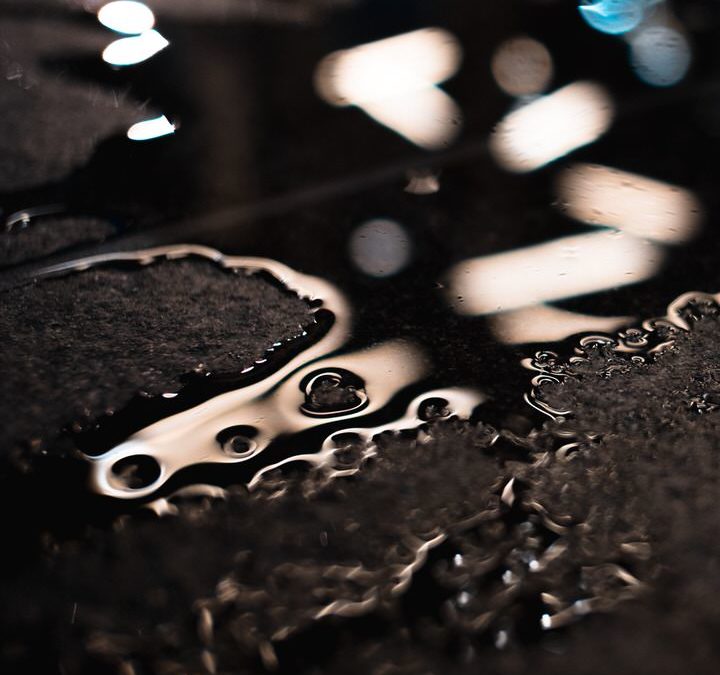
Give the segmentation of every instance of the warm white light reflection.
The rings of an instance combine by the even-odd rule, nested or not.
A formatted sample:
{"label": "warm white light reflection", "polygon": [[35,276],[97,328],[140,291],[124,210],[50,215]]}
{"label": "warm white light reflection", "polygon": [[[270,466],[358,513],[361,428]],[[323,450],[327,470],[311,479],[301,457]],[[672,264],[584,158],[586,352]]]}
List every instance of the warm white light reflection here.
{"label": "warm white light reflection", "polygon": [[466,260],[451,269],[448,279],[448,298],[458,313],[476,315],[507,311],[636,283],[653,276],[658,270],[663,258],[663,253],[660,247],[648,241],[629,236],[619,232],[604,231],[562,238],[542,244],[488,256]]}
{"label": "warm white light reflection", "polygon": [[691,60],[691,52],[689,43],[685,36],[673,27],[664,25],[650,25],[640,29],[630,38],[631,60],[633,68],[640,79],[653,86],[671,86],[681,81],[687,73]]}
{"label": "warm white light reflection", "polygon": [[159,117],[139,122],[131,126],[127,132],[127,137],[132,140],[139,141],[149,140],[174,133],[175,127],[164,115]]}
{"label": "warm white light reflection", "polygon": [[431,150],[445,147],[457,134],[460,128],[461,112],[452,98],[440,89],[433,87],[415,91],[408,95],[365,104],[361,107],[367,114],[378,122],[391,129],[419,147]]}
{"label": "warm white light reflection", "polygon": [[496,337],[505,344],[519,344],[537,342],[557,341],[582,332],[614,332],[619,328],[632,322],[632,317],[623,316],[615,317],[605,317],[582,314],[544,305],[523,308],[504,313],[493,315],[490,320],[491,327]]}
{"label": "warm white light reflection", "polygon": [[367,222],[357,228],[352,234],[349,245],[350,255],[353,262],[358,268],[368,275],[376,277],[386,277],[396,274],[406,266],[410,259],[411,243],[408,235],[404,228],[396,222],[388,219],[376,219]]}
{"label": "warm white light reflection", "polygon": [[316,89],[322,98],[333,105],[341,106],[354,105],[362,109],[377,121],[395,131],[420,147],[431,149],[446,145],[459,131],[460,111],[454,101],[436,86],[456,73],[461,59],[461,49],[456,38],[448,32],[438,28],[428,28],[329,54],[318,66],[315,76]]}
{"label": "warm white light reflection", "polygon": [[493,56],[491,64],[491,71],[499,87],[507,93],[513,96],[526,96],[540,93],[546,88],[552,76],[553,68],[552,57],[543,44],[528,37],[517,37],[506,41],[501,44]]}
{"label": "warm white light reflection", "polygon": [[613,117],[613,106],[610,96],[603,87],[590,82],[579,82],[567,86],[510,112],[499,124],[490,140],[490,148],[497,162],[506,169],[517,172],[531,171],[596,140],[609,128]]}
{"label": "warm white light reflection", "polygon": [[139,34],[149,30],[154,26],[155,20],[153,13],[149,7],[141,2],[130,0],[119,0],[105,4],[99,9],[97,16],[101,24],[114,31],[126,34]]}
{"label": "warm white light reflection", "polygon": [[104,49],[102,56],[103,60],[112,65],[119,66],[126,66],[140,63],[148,59],[166,47],[170,43],[155,30],[149,30],[137,36],[122,38],[113,42]]}
{"label": "warm white light reflection", "polygon": [[631,234],[666,243],[678,243],[688,240],[697,232],[700,215],[700,204],[690,191],[642,176],[599,165],[579,164],[569,168],[562,173],[558,181],[558,194],[564,209],[574,218],[589,224],[615,227]]}
{"label": "warm white light reflection", "polygon": [[428,170],[417,170],[408,172],[408,185],[404,188],[407,193],[418,195],[429,195],[438,192],[440,188],[439,174]]}

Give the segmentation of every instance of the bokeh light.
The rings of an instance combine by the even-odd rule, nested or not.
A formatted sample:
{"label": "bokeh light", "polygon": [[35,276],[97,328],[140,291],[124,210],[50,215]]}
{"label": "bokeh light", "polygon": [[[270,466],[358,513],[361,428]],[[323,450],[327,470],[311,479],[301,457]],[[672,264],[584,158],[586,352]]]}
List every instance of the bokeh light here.
{"label": "bokeh light", "polygon": [[492,58],[491,69],[494,78],[500,88],[511,96],[527,96],[541,93],[548,86],[553,74],[553,64],[551,55],[543,44],[538,41],[528,37],[516,37],[502,43],[495,52]]}
{"label": "bokeh light", "polygon": [[531,171],[594,141],[607,131],[613,119],[614,109],[610,96],[600,85],[589,82],[576,82],[510,112],[498,125],[490,140],[490,149],[496,161],[505,169],[517,172]]}
{"label": "bokeh light", "polygon": [[121,38],[108,45],[103,52],[102,57],[104,61],[111,65],[118,66],[126,66],[138,64],[150,58],[168,46],[169,42],[161,35],[153,29],[136,36]]}
{"label": "bokeh light", "polygon": [[323,59],[316,69],[315,84],[318,94],[327,102],[337,106],[357,106],[374,119],[420,147],[432,150],[446,146],[456,137],[460,129],[461,110],[450,96],[436,86],[455,74],[459,67],[462,52],[458,41],[450,32],[437,28],[428,28],[333,53]]}
{"label": "bokeh light", "polygon": [[687,39],[684,34],[669,25],[650,25],[639,30],[630,38],[631,60],[632,66],[637,76],[643,81],[653,86],[664,87],[675,85],[683,79],[687,73],[691,62],[691,50]]}
{"label": "bokeh light", "polygon": [[411,241],[405,229],[395,221],[387,219],[373,219],[361,225],[352,233],[349,245],[350,256],[353,262],[361,271],[370,276],[377,277],[387,277],[396,274],[404,268],[410,260],[411,254]]}
{"label": "bokeh light", "polygon": [[681,243],[693,237],[698,231],[701,208],[697,198],[689,191],[673,185],[635,174],[604,166],[588,164],[577,164],[563,171],[558,180],[558,195],[563,209],[572,217],[587,224],[613,227],[637,236],[668,244]]}
{"label": "bokeh light", "polygon": [[175,132],[176,127],[164,115],[159,117],[139,122],[131,126],[127,132],[127,137],[131,140],[140,141],[144,141],[168,135]]}
{"label": "bokeh light", "polygon": [[117,0],[103,5],[99,10],[97,16],[101,24],[114,31],[126,34],[140,34],[153,28],[156,20],[151,9],[143,3],[132,0]]}

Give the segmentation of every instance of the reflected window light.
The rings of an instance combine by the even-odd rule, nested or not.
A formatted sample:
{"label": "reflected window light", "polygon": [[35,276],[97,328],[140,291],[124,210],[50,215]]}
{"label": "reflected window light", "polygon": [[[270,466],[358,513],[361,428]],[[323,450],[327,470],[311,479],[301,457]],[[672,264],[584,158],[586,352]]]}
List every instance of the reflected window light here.
{"label": "reflected window light", "polygon": [[408,182],[404,190],[410,194],[421,195],[427,195],[437,193],[440,188],[439,175],[429,170],[427,171],[412,171],[407,174]]}
{"label": "reflected window light", "polygon": [[538,245],[465,261],[452,268],[448,277],[448,300],[458,314],[475,315],[492,314],[574,297],[639,282],[655,275],[663,259],[663,250],[651,242],[626,235],[619,232],[603,231],[568,237]]}
{"label": "reflected window light", "polygon": [[583,146],[593,142],[609,129],[614,113],[612,100],[606,90],[597,84],[589,82],[576,82],[510,112],[499,124],[490,139],[490,150],[500,166],[513,172],[525,172],[537,169]]}
{"label": "reflected window light", "polygon": [[411,249],[411,241],[405,229],[395,221],[387,219],[374,219],[361,225],[352,233],[349,245],[350,256],[353,262],[361,271],[370,276],[377,277],[387,277],[396,274],[407,266],[410,259]]}
{"label": "reflected window light", "polygon": [[626,316],[606,317],[582,314],[545,305],[538,306],[523,308],[504,313],[493,315],[490,320],[491,329],[497,338],[504,344],[520,344],[538,342],[558,341],[582,332],[601,332],[610,333],[633,322],[633,317]]}
{"label": "reflected window light", "polygon": [[132,125],[127,132],[127,136],[130,140],[141,141],[149,140],[171,134],[175,132],[176,127],[164,115],[159,117],[139,122]]}
{"label": "reflected window light", "polygon": [[113,42],[104,49],[102,56],[103,60],[111,65],[120,66],[126,66],[138,64],[150,58],[169,45],[168,41],[155,30],[150,30],[136,36],[121,38]]}
{"label": "reflected window light", "polygon": [[664,87],[675,85],[683,79],[688,72],[691,62],[691,50],[687,38],[679,31],[669,26],[661,25],[652,25],[641,29],[630,38],[631,60],[632,66],[637,76],[643,81],[653,86]]}
{"label": "reflected window light", "polygon": [[315,75],[316,91],[326,102],[338,106],[356,105],[377,121],[420,147],[432,150],[447,144],[458,134],[461,116],[459,108],[452,98],[436,86],[457,73],[461,59],[461,48],[456,38],[449,32],[436,28],[427,28],[330,54],[318,65]]}
{"label": "reflected window light", "polygon": [[140,34],[152,29],[155,23],[155,18],[151,9],[143,3],[132,0],[118,0],[101,6],[97,14],[99,22],[106,27],[117,32],[125,34]]}
{"label": "reflected window light", "polygon": [[614,227],[630,234],[660,242],[672,244],[686,241],[696,234],[699,228],[701,207],[696,197],[689,191],[676,186],[642,176],[599,165],[579,164],[566,169],[559,177],[557,187],[558,195],[562,206],[571,217],[588,224]]}
{"label": "reflected window light", "polygon": [[491,70],[494,78],[500,88],[511,96],[528,96],[541,93],[547,86],[552,78],[553,70],[552,57],[544,45],[536,40],[526,37],[516,37],[502,43],[492,57]]}
{"label": "reflected window light", "polygon": [[616,35],[626,33],[638,27],[643,20],[648,8],[663,0],[597,0],[581,4],[578,8],[584,20],[594,29],[604,33]]}

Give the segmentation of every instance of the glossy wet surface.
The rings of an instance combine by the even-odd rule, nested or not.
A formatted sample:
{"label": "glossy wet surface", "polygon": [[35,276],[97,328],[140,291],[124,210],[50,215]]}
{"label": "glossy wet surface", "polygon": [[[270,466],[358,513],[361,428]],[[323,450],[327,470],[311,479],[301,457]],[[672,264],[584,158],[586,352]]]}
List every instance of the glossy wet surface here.
{"label": "glossy wet surface", "polygon": [[[679,645],[691,644],[652,604],[666,602],[685,617],[679,598],[652,595],[693,517],[710,519],[705,487],[672,486],[648,468],[647,438],[662,434],[660,466],[679,465],[678,436],[693,437],[710,486],[714,468],[705,450],[714,436],[713,311],[687,339],[683,319],[642,325],[687,290],[717,291],[716,187],[720,111],[715,40],[720,11],[712,2],[597,2],[579,9],[571,2],[446,3],[424,2],[163,2],[105,4],[6,1],[0,5],[2,39],[0,202],[6,227],[0,241],[3,293],[13,310],[5,343],[22,336],[25,352],[7,349],[7,368],[27,368],[40,393],[8,430],[7,454],[20,462],[6,470],[7,504],[32,497],[42,514],[11,523],[18,550],[6,561],[40,610],[24,610],[3,658],[11,664],[30,657],[22,635],[45,636],[71,607],[67,649],[48,641],[47,663],[68,673],[103,667],[129,672],[231,672],[280,668],[378,672],[393,665],[411,672],[492,664],[503,672],[524,672],[538,653],[540,672],[574,667],[594,641],[573,625],[584,616],[618,612],[650,593],[649,617]],[[123,294],[142,289],[120,314],[51,301],[53,283],[80,290],[96,283]],[[55,322],[86,327],[95,315],[103,325],[85,335],[90,350],[53,351]],[[43,385],[67,368],[72,371],[68,406],[43,404]],[[136,388],[158,394],[151,331],[161,332],[164,396],[130,401]],[[157,568],[128,607],[128,570],[157,559]],[[666,488],[692,503],[695,515],[660,509]],[[184,343],[173,335],[173,313],[197,322]],[[5,410],[17,410],[18,376],[2,392]],[[92,381],[104,366],[119,369],[103,390]],[[230,303],[234,268],[248,301]],[[337,652],[301,646],[322,642],[325,630],[338,642]],[[692,527],[691,551],[707,546],[705,529]],[[170,268],[174,294],[151,293]],[[627,438],[637,470],[626,466],[617,439]],[[614,667],[638,666],[620,646]],[[64,598],[50,601],[44,589],[60,583]],[[699,574],[696,560],[685,557],[677,569]],[[32,307],[32,324],[16,331],[25,307]],[[233,357],[232,332],[243,331],[242,346]],[[162,322],[138,320],[147,311],[162,312]],[[654,398],[659,400],[639,410],[633,397]],[[214,331],[207,341],[195,339],[204,324]],[[621,633],[621,618],[598,629]],[[697,621],[715,625],[701,607]],[[640,417],[623,424],[628,408]],[[7,607],[20,606],[9,589]]]}

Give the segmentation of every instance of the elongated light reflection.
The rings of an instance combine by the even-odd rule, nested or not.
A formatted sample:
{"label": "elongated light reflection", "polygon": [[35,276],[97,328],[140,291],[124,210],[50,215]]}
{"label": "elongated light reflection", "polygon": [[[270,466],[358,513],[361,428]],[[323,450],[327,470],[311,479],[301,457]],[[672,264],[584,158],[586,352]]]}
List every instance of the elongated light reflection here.
{"label": "elongated light reflection", "polygon": [[319,95],[327,102],[337,106],[356,105],[380,123],[421,147],[432,149],[446,145],[459,132],[460,111],[453,99],[436,86],[456,73],[461,59],[461,48],[456,38],[449,32],[436,28],[427,28],[330,54],[320,62],[315,74],[315,84]]}
{"label": "elongated light reflection", "polygon": [[518,309],[493,315],[490,320],[491,328],[496,337],[505,344],[518,344],[538,342],[558,341],[581,332],[612,332],[632,322],[633,317],[625,316],[606,317],[583,314],[543,305]]}
{"label": "elongated light reflection", "polygon": [[143,3],[132,0],[117,0],[103,5],[99,10],[97,14],[100,23],[110,29],[120,33],[137,35],[152,29],[155,23],[155,18],[151,9]]}
{"label": "elongated light reflection", "polygon": [[701,208],[697,198],[688,190],[646,177],[599,165],[579,164],[566,169],[558,178],[558,194],[564,209],[575,219],[593,225],[611,226],[637,236],[672,244],[688,240],[698,231]]}
{"label": "elongated light reflection", "polygon": [[576,82],[538,99],[511,112],[500,122],[490,140],[490,149],[497,162],[503,167],[513,172],[528,172],[543,166],[583,146],[593,142],[609,129],[613,116],[613,105],[609,94],[600,85],[589,82]]}
{"label": "elongated light reflection", "polygon": [[448,298],[459,314],[475,315],[490,314],[522,308],[636,283],[651,277],[657,272],[663,259],[663,250],[651,242],[613,231],[605,231],[566,237],[542,244],[493,255],[466,260],[451,269],[448,276]]}
{"label": "elongated light reflection", "polygon": [[105,62],[117,66],[126,66],[138,64],[150,58],[169,45],[168,41],[154,29],[135,36],[118,39],[107,46],[103,52],[102,57]]}
{"label": "elongated light reflection", "polygon": [[132,125],[127,132],[127,137],[132,140],[139,141],[149,140],[171,134],[175,132],[175,127],[164,115],[159,117],[139,122]]}

